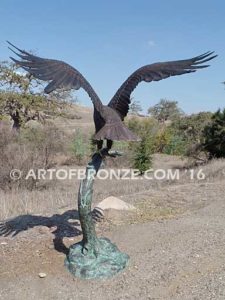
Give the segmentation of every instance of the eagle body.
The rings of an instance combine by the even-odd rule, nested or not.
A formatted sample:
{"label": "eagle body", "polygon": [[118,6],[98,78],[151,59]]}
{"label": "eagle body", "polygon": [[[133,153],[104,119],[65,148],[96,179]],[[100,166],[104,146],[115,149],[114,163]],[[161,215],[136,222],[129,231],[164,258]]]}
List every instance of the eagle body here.
{"label": "eagle body", "polygon": [[137,136],[128,129],[124,124],[120,117],[119,113],[112,108],[108,106],[103,105],[101,110],[101,114],[95,107],[94,110],[94,115],[95,131],[96,133],[94,138],[97,142],[97,145],[99,150],[101,149],[103,144],[103,140],[107,140],[107,149],[110,150],[112,146],[112,141],[124,140],[127,141],[136,141],[140,140],[138,136]]}
{"label": "eagle body", "polygon": [[[97,140],[109,139],[112,140],[123,140],[136,141],[140,139],[134,134],[126,127],[125,126],[118,112],[116,111],[112,108],[108,106],[103,106],[103,111],[102,109],[101,117],[105,123],[102,127],[100,126],[97,128],[95,138]],[[96,112],[95,115],[98,115],[98,112]]]}

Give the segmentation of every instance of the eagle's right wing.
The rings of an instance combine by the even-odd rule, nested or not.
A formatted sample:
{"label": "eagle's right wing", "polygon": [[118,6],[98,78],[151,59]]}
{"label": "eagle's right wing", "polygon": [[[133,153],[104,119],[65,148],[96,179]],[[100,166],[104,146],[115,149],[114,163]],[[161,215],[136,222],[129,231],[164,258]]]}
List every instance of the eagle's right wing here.
{"label": "eagle's right wing", "polygon": [[122,85],[118,90],[108,105],[119,113],[122,120],[127,114],[129,109],[130,99],[131,94],[138,84],[143,81],[147,82],[158,81],[167,78],[171,76],[180,75],[187,73],[195,72],[198,69],[205,68],[209,65],[202,65],[202,64],[211,60],[218,55],[213,55],[212,56],[213,52],[208,52],[201,55],[190,59],[173,61],[154,63],[140,68],[130,75],[126,81]]}

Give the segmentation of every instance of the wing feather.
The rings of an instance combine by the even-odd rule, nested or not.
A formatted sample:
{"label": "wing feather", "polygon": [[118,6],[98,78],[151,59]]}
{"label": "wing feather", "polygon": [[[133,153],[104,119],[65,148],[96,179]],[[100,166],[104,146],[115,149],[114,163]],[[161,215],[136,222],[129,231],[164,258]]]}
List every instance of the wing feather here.
{"label": "wing feather", "polygon": [[143,81],[146,82],[158,81],[169,77],[195,72],[196,70],[208,67],[210,65],[202,65],[202,64],[211,60],[217,56],[212,54],[215,52],[207,52],[203,54],[190,59],[174,61],[156,63],[142,67],[137,70],[132,74],[128,78],[122,85],[118,90],[112,99],[109,103],[108,106],[116,110],[120,115],[122,120],[127,114],[129,109],[130,99],[131,94],[138,84]]}
{"label": "wing feather", "polygon": [[12,60],[26,71],[33,75],[35,77],[41,80],[48,81],[48,85],[46,86],[44,90],[46,93],[50,93],[55,90],[59,88],[70,89],[76,89],[83,88],[88,94],[97,110],[100,112],[102,108],[102,104],[99,98],[90,84],[83,76],[80,72],[68,64],[62,61],[42,58],[31,54],[24,50],[22,50],[12,44],[13,43],[8,42],[13,49],[9,47],[10,50],[18,56],[22,60],[18,60],[12,57],[10,57]]}

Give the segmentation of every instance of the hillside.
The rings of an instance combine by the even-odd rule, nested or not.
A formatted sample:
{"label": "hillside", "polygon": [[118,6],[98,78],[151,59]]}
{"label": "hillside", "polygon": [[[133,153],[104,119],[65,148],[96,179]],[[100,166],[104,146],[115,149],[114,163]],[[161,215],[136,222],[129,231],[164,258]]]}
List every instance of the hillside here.
{"label": "hillside", "polygon": [[54,119],[54,124],[59,128],[71,133],[72,132],[79,128],[85,133],[94,131],[93,113],[93,109],[90,107],[83,106],[79,105],[70,105],[66,107],[65,112],[67,114],[71,116],[74,116],[74,119],[65,117],[59,117]]}

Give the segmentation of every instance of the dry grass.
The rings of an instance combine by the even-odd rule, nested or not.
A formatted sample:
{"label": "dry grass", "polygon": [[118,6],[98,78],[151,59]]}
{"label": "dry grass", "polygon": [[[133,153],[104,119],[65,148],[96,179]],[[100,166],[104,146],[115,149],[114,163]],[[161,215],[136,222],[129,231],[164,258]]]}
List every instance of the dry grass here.
{"label": "dry grass", "polygon": [[155,220],[159,221],[165,219],[170,219],[183,212],[183,210],[181,209],[171,207],[166,203],[162,206],[156,203],[154,204],[150,196],[147,202],[142,200],[136,203],[136,210],[128,211],[125,213],[122,211],[109,210],[105,212],[104,228],[108,228],[128,224],[133,224],[146,223]]}
{"label": "dry grass", "polygon": [[[55,214],[60,212],[60,210],[66,207],[76,207],[77,202],[75,193],[73,189],[71,188],[67,190],[52,187],[49,191],[49,189],[39,191],[37,190],[30,191],[26,190],[15,190],[5,193],[7,192],[0,191],[0,219],[2,220],[19,215],[26,214],[43,214],[41,215]],[[78,187],[75,189],[78,190]]]}
{"label": "dry grass", "polygon": [[64,131],[69,134],[71,134],[71,132],[75,132],[79,127],[84,134],[89,134],[93,132],[94,132],[93,111],[92,107],[87,107],[79,105],[72,105],[67,107],[67,111],[66,112],[72,115],[79,116],[79,118],[71,119],[72,118],[59,117],[54,119],[54,123],[56,127]]}
{"label": "dry grass", "polygon": [[[210,183],[217,182],[225,180],[225,159],[214,159],[203,165],[201,165],[197,167],[189,167],[187,163],[185,168],[187,171],[183,170],[180,177],[179,184],[184,184],[189,182],[192,183],[197,183],[206,182]],[[203,174],[205,178],[205,179],[201,180],[201,175]],[[193,171],[193,181],[191,177],[191,175],[192,169]],[[198,173],[200,177],[200,181],[198,178]]]}
{"label": "dry grass", "polygon": [[[79,186],[79,179],[74,179],[72,180],[54,180],[44,185],[45,189],[31,191],[18,189],[8,192],[0,191],[0,219],[4,219],[21,214],[42,214],[46,215],[59,212],[60,209],[71,208],[77,208],[77,197]],[[153,187],[153,182],[149,182],[149,180],[136,180],[132,182],[129,180],[118,180],[114,179],[110,180],[106,180],[96,179],[93,198],[93,204],[95,204],[107,197],[111,195],[119,197],[129,194],[133,195],[147,191]],[[63,169],[70,169],[67,167],[63,167]]]}
{"label": "dry grass", "polygon": [[[149,180],[141,177],[137,180],[118,180],[114,179],[108,180],[104,180],[96,179],[93,200],[93,206],[108,196],[116,196],[138,207],[137,214],[129,221],[134,223],[141,219],[143,222],[158,218],[168,218],[182,211],[188,201],[193,205],[192,201],[187,197],[192,197],[196,203],[195,194],[199,197],[203,197],[202,191],[198,194],[199,186],[211,183],[217,183],[222,182],[225,178],[225,159],[211,161],[206,165],[198,167],[194,169],[195,175],[201,168],[207,179],[202,181],[196,180],[191,180],[190,177],[183,168],[187,162],[176,157],[161,155],[155,155],[153,168],[159,167],[166,170],[169,168],[180,168],[180,180],[161,180]],[[31,191],[20,189],[15,189],[9,192],[0,191],[0,219],[3,220],[15,216],[23,214],[39,214],[46,215],[60,213],[68,209],[77,208],[77,197],[79,186],[79,180],[75,178],[71,180],[54,180],[40,185],[40,189]],[[62,169],[70,169],[67,165]]]}
{"label": "dry grass", "polygon": [[157,220],[164,219],[168,219],[173,217],[182,212],[180,209],[169,207],[166,204],[163,206],[152,205],[145,201],[146,202],[142,202],[138,203],[137,207],[137,211],[131,216],[129,221],[131,224],[148,222],[157,219]]}
{"label": "dry grass", "polygon": [[10,175],[12,170],[18,170],[25,174],[27,174],[29,170],[33,170],[36,174],[37,169],[50,168],[53,163],[54,165],[54,159],[57,154],[64,151],[63,147],[64,145],[63,141],[64,139],[63,134],[54,126],[50,125],[42,129],[25,129],[20,131],[20,133],[11,130],[10,128],[2,126],[0,129],[0,150],[1,154],[0,167],[1,171],[0,178],[0,188],[6,191],[9,190],[21,187],[22,188],[33,189],[38,182],[31,177],[25,181],[23,176],[20,180],[16,181]]}

